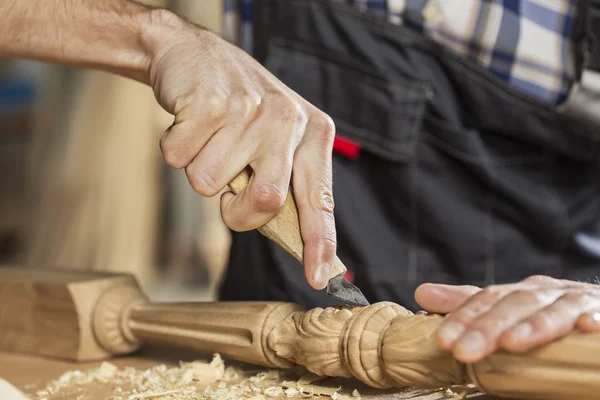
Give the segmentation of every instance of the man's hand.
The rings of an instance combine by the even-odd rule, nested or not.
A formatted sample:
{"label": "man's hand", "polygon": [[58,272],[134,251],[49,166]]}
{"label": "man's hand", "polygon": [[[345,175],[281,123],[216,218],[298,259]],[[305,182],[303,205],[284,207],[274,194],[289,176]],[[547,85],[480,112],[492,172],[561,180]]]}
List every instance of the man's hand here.
{"label": "man's hand", "polygon": [[452,352],[455,358],[466,363],[477,362],[501,348],[514,352],[523,352],[566,335],[576,329],[587,332],[600,331],[600,285],[563,280],[559,280],[544,276],[534,276],[515,284],[495,285],[482,289],[471,286],[452,286],[436,284],[424,284],[415,291],[416,301],[426,310],[433,313],[448,314],[436,337],[437,341],[441,348]]}
{"label": "man's hand", "polygon": [[221,192],[234,177],[249,164],[255,172],[248,188],[237,196],[226,192],[222,198],[222,213],[225,223],[235,231],[251,230],[263,225],[281,208],[291,181],[299,211],[302,236],[305,244],[304,260],[306,280],[317,290],[326,287],[336,250],[336,236],[333,213],[331,154],[335,130],[332,120],[325,114],[301,98],[272,75],[247,54],[211,33],[188,23],[166,10],[152,9],[128,0],[4,0],[0,4],[0,56],[30,58],[74,67],[102,69],[151,85],[161,106],[175,116],[174,123],[161,140],[161,147],[168,165],[185,170],[192,187],[203,196],[213,196]]}
{"label": "man's hand", "polygon": [[255,172],[247,189],[236,196],[227,191],[220,199],[223,220],[232,230],[241,231],[259,228],[270,220],[284,203],[291,180],[299,211],[301,230],[305,246],[304,258],[306,279],[315,289],[324,289],[330,277],[330,267],[336,252],[336,236],[333,213],[331,154],[335,129],[331,119],[288,88],[243,51],[210,33],[188,25],[167,12],[156,12],[147,31],[146,40],[151,51],[150,68],[150,82],[162,107],[176,118],[161,140],[161,149],[168,164],[175,168],[184,169],[192,187],[202,196],[214,196],[221,192],[234,177],[249,164]]}

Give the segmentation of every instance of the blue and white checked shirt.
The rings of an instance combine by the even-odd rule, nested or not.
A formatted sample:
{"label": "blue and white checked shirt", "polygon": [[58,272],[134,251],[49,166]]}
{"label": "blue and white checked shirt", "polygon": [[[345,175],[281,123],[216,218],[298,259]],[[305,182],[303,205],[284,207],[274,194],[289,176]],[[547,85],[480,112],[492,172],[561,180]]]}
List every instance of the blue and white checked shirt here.
{"label": "blue and white checked shirt", "polygon": [[[407,24],[452,49],[475,60],[507,83],[552,105],[559,105],[566,97],[575,77],[575,60],[573,43],[571,39],[578,0],[330,0],[349,4],[363,11],[378,14],[396,24],[402,24],[407,11],[421,13],[424,23],[416,27],[413,22]],[[233,41],[233,37],[241,37],[240,46],[250,52],[252,40],[252,0],[223,0],[226,13],[224,28],[226,37]],[[234,25],[239,19],[241,26]],[[239,30],[241,35],[233,34]]]}

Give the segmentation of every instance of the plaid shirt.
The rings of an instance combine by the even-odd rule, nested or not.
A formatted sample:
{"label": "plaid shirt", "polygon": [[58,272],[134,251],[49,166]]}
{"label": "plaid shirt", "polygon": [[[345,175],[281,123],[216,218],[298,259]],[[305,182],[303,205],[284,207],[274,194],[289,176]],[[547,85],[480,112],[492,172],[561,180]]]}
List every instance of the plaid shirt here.
{"label": "plaid shirt", "polygon": [[[348,4],[362,11],[375,13],[395,24],[404,23],[452,49],[477,61],[493,74],[509,84],[552,105],[559,105],[566,97],[575,77],[575,61],[572,36],[577,0],[330,0]],[[236,0],[224,0],[226,13],[225,32],[230,34],[238,29],[232,25],[231,14],[240,12],[241,18],[241,46],[250,53],[252,40],[252,0],[239,0],[240,6],[237,10],[234,6]],[[407,11],[423,16],[420,22],[406,19]]]}

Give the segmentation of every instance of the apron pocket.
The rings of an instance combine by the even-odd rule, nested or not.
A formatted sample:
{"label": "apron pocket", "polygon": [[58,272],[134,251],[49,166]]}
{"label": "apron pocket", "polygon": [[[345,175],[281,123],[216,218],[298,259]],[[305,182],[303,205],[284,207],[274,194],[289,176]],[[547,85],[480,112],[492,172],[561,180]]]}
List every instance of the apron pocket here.
{"label": "apron pocket", "polygon": [[428,84],[417,81],[392,81],[375,73],[367,74],[349,66],[326,59],[312,53],[289,48],[278,43],[271,43],[266,64],[267,68],[283,82],[312,104],[327,113],[335,122],[338,135],[359,145],[361,150],[371,152],[387,160],[395,162],[406,162],[414,154],[428,100],[433,94]]}

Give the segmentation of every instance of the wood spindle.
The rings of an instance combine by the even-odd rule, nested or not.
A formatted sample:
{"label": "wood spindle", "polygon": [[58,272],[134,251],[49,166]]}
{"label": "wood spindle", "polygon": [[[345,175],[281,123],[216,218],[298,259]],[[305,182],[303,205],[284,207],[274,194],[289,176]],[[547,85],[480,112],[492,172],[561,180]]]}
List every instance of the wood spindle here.
{"label": "wood spindle", "polygon": [[246,302],[232,303],[221,302],[221,303],[140,304],[132,310],[126,324],[136,338],[143,342],[170,345],[203,352],[217,352],[224,356],[241,361],[271,367],[285,368],[293,365],[288,361],[279,357],[266,345],[267,337],[274,327],[292,313],[302,309],[294,303],[262,302]]}

